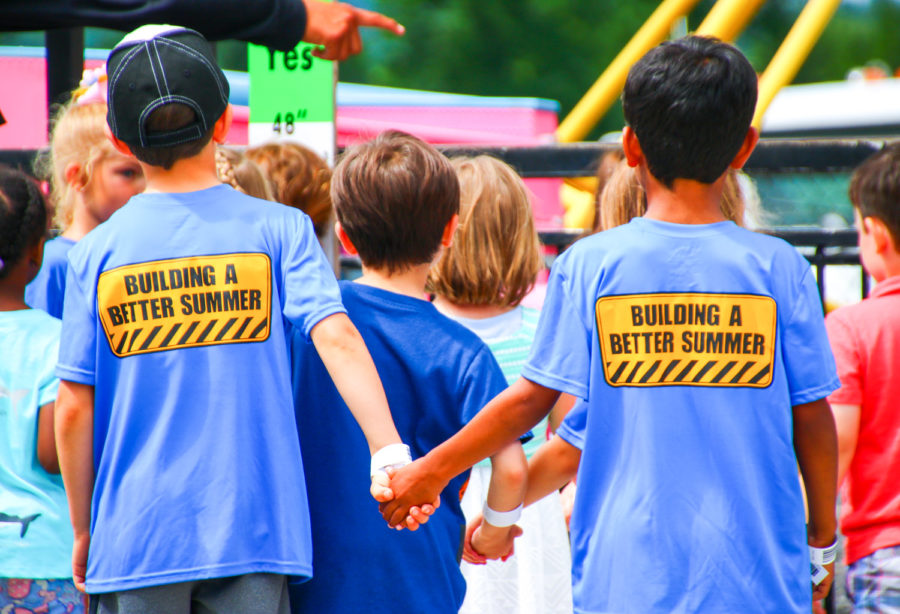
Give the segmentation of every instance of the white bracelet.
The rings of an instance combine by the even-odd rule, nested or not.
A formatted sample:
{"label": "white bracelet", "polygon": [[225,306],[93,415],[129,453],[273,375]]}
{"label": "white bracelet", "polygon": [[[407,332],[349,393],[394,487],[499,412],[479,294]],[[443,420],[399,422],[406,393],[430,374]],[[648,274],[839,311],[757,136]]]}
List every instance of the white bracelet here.
{"label": "white bracelet", "polygon": [[809,546],[810,558],[811,563],[817,565],[827,565],[835,561],[837,550],[837,538],[830,546],[824,548],[818,548],[813,546]]}
{"label": "white bracelet", "polygon": [[408,445],[401,443],[396,443],[387,445],[376,451],[371,457],[370,472],[370,477],[374,477],[378,473],[386,473],[386,468],[398,468],[406,465],[412,462],[410,449]]}
{"label": "white bracelet", "polygon": [[523,506],[522,504],[511,510],[503,512],[494,510],[488,506],[486,501],[483,507],[483,517],[484,521],[493,526],[498,528],[507,527],[515,524],[521,516]]}

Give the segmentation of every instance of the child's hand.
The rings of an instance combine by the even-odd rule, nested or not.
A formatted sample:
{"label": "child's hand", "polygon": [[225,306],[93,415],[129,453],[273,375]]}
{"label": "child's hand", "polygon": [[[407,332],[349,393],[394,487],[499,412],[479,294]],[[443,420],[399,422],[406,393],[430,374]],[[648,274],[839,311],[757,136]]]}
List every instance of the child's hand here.
{"label": "child's hand", "polygon": [[[430,517],[440,505],[440,496],[431,504],[425,504],[421,506],[414,506],[410,509],[404,525],[402,522],[395,527],[398,531],[406,528],[415,531],[419,526],[428,522]],[[380,472],[373,475],[370,490],[370,492],[374,499],[380,503],[392,500],[394,495],[390,487],[390,477],[397,471],[392,468],[387,468],[386,473]]]}
{"label": "child's hand", "polygon": [[505,527],[495,527],[484,521],[479,514],[470,524],[467,531],[463,554],[464,559],[473,564],[484,564],[487,559],[500,559],[504,561],[514,554],[514,539],[522,534],[522,529],[516,525]]}

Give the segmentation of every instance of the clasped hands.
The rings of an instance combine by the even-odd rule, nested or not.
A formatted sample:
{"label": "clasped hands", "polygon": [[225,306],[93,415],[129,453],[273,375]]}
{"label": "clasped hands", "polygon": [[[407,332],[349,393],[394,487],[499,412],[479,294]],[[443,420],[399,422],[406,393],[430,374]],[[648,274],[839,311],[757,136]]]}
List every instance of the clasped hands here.
{"label": "clasped hands", "polygon": [[[391,527],[400,530],[407,528],[413,531],[426,522],[440,505],[440,493],[446,485],[433,475],[424,470],[421,461],[416,461],[399,469],[388,468],[386,473],[373,475],[370,493],[378,501],[381,513]],[[471,564],[485,564],[488,559],[507,560],[514,552],[514,539],[522,534],[522,529],[516,525],[505,527],[496,527],[484,522],[480,514],[467,526],[462,558]],[[415,502],[433,501],[425,504]]]}

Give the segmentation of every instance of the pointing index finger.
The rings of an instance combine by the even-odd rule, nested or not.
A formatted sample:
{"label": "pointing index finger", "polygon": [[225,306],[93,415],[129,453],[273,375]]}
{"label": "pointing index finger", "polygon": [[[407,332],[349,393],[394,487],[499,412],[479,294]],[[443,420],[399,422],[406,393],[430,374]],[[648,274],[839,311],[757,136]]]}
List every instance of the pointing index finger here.
{"label": "pointing index finger", "polygon": [[405,27],[397,22],[393,19],[382,14],[364,9],[359,8],[355,8],[356,18],[356,22],[358,26],[376,27],[390,31],[398,35],[403,35],[405,32]]}

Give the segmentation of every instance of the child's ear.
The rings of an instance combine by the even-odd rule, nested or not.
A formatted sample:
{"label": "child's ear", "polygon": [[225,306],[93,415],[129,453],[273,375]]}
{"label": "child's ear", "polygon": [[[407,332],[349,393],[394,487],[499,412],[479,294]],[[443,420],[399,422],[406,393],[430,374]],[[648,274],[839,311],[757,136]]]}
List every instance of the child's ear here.
{"label": "child's ear", "polygon": [[448,222],[444,229],[441,241],[441,245],[446,248],[451,246],[454,235],[458,225],[459,218],[458,214],[454,214]]}
{"label": "child's ear", "polygon": [[335,232],[343,248],[351,255],[357,255],[358,251],[357,250],[339,222],[335,222]]}
{"label": "child's ear", "polygon": [[74,161],[65,166],[64,173],[64,177],[67,184],[76,190],[81,191],[85,189],[86,185],[86,178],[84,175],[81,165],[77,162]]}
{"label": "child's ear", "polygon": [[749,158],[759,140],[759,132],[755,127],[751,126],[748,130],[740,149],[735,157],[730,164],[730,168],[741,169],[745,164]]}
{"label": "child's ear", "polygon": [[622,134],[622,144],[623,150],[628,166],[633,168],[639,166],[644,159],[643,153],[639,142],[635,133],[629,126],[624,126]]}
{"label": "child's ear", "polygon": [[212,140],[218,144],[224,144],[232,123],[232,105],[228,104],[225,110],[217,121],[214,126]]}
{"label": "child's ear", "polygon": [[866,216],[862,221],[864,232],[871,237],[876,253],[881,254],[893,249],[893,240],[890,233],[882,220],[871,216]]}
{"label": "child's ear", "polygon": [[124,155],[131,157],[135,157],[128,145],[114,136],[108,124],[104,124],[104,130],[107,138],[116,150]]}

